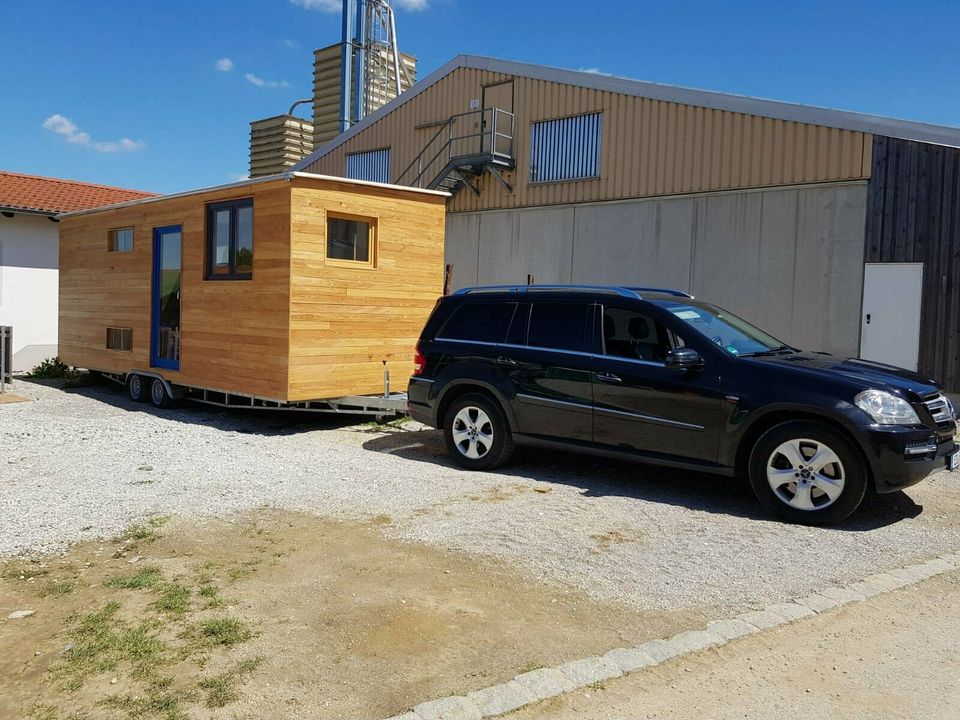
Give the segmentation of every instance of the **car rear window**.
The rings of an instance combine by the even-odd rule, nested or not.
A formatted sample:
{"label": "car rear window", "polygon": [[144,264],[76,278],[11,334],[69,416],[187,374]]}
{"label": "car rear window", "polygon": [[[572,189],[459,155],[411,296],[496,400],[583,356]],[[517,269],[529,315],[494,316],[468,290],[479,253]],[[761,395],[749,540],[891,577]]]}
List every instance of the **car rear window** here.
{"label": "car rear window", "polygon": [[581,302],[535,302],[532,307],[527,344],[532,346],[574,351],[582,351],[584,347],[585,332],[588,304]]}
{"label": "car rear window", "polygon": [[438,335],[442,338],[480,342],[503,343],[517,304],[500,302],[465,302],[455,310]]}

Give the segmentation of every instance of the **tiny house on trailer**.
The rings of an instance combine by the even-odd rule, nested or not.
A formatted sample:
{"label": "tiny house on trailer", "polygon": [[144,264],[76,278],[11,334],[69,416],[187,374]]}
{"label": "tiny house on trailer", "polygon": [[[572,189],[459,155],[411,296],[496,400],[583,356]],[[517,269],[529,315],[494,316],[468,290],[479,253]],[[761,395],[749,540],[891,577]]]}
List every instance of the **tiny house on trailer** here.
{"label": "tiny house on trailer", "polygon": [[385,370],[393,372],[395,389],[404,390],[411,372],[415,342],[444,284],[445,193],[301,173],[287,173],[229,185],[129,202],[60,216],[60,358],[68,364],[95,370],[125,383],[133,399],[164,405],[183,395],[205,402],[235,406],[366,412],[405,409],[405,397],[385,391]]}

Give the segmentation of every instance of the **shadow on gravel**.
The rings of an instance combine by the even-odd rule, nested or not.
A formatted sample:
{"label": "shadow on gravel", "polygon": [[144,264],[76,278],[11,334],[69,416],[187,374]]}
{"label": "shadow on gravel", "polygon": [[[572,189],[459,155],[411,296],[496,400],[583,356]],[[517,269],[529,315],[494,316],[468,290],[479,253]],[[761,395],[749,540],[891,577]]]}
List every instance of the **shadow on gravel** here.
{"label": "shadow on gravel", "polygon": [[138,403],[131,401],[123,387],[108,380],[102,380],[80,387],[73,388],[63,387],[62,381],[40,381],[22,379],[26,382],[61,388],[64,393],[80,395],[124,411],[142,413],[170,421],[206,426],[226,431],[267,436],[281,436],[342,427],[372,421],[372,416],[345,414],[281,411],[258,408],[249,410],[220,408],[186,400],[175,407],[166,409],[157,408],[148,402]]}
{"label": "shadow on gravel", "polygon": [[[583,498],[617,496],[683,507],[696,511],[728,515],[754,520],[776,522],[758,503],[745,479],[650,466],[638,463],[530,448],[519,448],[510,464],[497,470],[498,475],[518,479],[567,485],[580,489]],[[376,437],[363,444],[364,449],[394,455],[415,461],[432,463],[455,469],[460,468],[447,455],[442,433],[438,430],[419,430]],[[893,494],[868,496],[860,510],[845,522],[830,529],[854,532],[876,530],[919,515],[924,509],[901,491]]]}

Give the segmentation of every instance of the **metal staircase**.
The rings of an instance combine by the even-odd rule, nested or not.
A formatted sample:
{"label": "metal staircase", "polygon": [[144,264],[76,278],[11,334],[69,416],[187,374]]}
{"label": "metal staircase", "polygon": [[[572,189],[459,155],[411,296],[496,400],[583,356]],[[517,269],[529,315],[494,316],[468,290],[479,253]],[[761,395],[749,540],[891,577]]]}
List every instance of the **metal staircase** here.
{"label": "metal staircase", "polygon": [[501,171],[515,168],[514,147],[514,114],[495,107],[491,107],[451,116],[443,123],[436,133],[396,180],[396,184],[422,188],[446,190],[455,195],[463,186],[480,195],[476,180],[487,171],[511,192],[513,187],[502,177]]}

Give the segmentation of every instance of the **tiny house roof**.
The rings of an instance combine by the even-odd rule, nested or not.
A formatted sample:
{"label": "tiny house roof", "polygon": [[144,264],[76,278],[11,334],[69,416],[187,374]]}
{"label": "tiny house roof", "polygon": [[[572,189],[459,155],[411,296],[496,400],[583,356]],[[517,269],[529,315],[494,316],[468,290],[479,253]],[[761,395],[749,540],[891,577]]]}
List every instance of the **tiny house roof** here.
{"label": "tiny house roof", "polygon": [[226,189],[248,187],[252,185],[280,181],[290,181],[296,178],[322,180],[344,184],[398,191],[431,196],[450,197],[449,192],[352,179],[342,177],[300,172],[287,171],[283,173],[255,178],[222,185],[200,188],[182,192],[148,197],[87,209],[68,212],[57,215],[58,218],[66,218],[122,208],[159,202],[175,198],[179,198]]}

